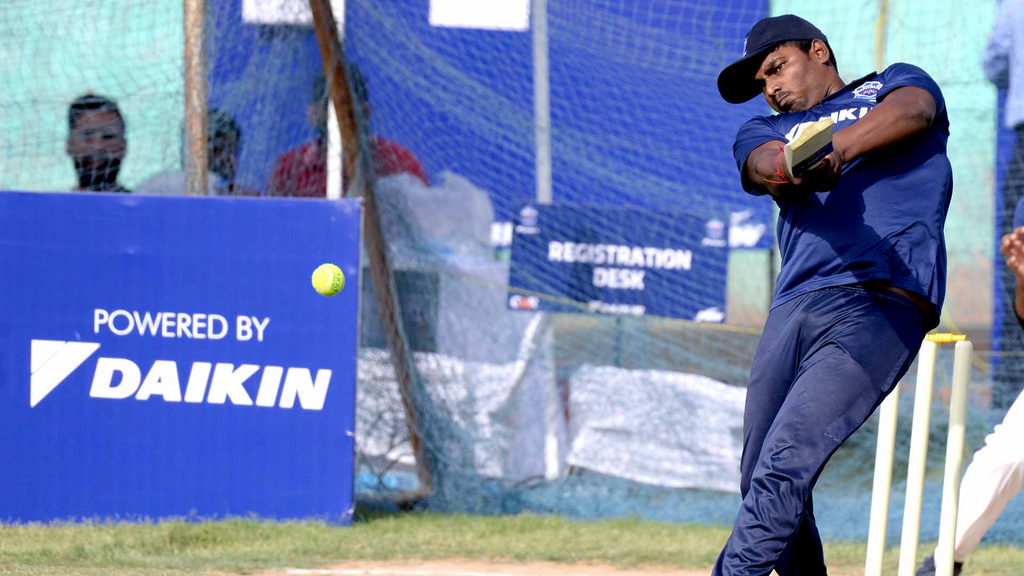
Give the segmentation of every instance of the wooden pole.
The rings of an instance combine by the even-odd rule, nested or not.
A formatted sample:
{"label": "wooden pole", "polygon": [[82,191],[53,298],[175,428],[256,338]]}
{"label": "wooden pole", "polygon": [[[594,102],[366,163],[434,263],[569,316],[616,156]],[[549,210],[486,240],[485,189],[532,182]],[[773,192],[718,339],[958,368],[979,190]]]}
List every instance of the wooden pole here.
{"label": "wooden pole", "polygon": [[422,492],[430,491],[433,486],[430,459],[421,438],[422,420],[413,392],[422,390],[418,373],[404,329],[396,285],[389,266],[386,241],[382,228],[373,188],[370,159],[359,151],[366,149],[360,145],[360,127],[347,77],[344,49],[338,35],[338,27],[328,0],[309,0],[329,94],[335,110],[342,137],[344,171],[352,180],[343,184],[355,188],[350,191],[364,200],[364,241],[371,274],[380,309],[382,324],[388,344],[403,403],[409,435],[417,463],[417,470]]}
{"label": "wooden pole", "polygon": [[885,60],[885,45],[886,47],[885,37],[887,28],[888,10],[888,0],[879,0],[878,16],[876,21],[875,40],[875,68],[877,72],[881,72],[884,68]]}
{"label": "wooden pole", "polygon": [[186,180],[186,195],[207,195],[208,150],[207,143],[207,97],[205,27],[206,0],[184,0],[184,37],[185,49],[184,60],[185,72],[184,76],[185,90],[186,156],[185,160]]}

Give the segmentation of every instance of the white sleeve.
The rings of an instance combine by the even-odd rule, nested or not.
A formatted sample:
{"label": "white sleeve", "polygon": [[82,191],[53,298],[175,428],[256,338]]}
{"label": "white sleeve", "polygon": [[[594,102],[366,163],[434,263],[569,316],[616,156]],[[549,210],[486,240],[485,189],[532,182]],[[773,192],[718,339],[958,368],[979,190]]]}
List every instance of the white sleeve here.
{"label": "white sleeve", "polygon": [[139,194],[172,195],[184,195],[185,180],[183,171],[169,170],[165,170],[152,175],[141,182],[134,188],[134,193]]}

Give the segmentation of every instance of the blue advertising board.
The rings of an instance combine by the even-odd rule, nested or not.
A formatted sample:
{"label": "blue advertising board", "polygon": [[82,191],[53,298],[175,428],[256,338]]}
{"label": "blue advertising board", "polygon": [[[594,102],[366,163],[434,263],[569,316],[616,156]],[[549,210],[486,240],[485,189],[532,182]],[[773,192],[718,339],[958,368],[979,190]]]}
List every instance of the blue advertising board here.
{"label": "blue advertising board", "polygon": [[[0,419],[5,432],[0,451],[0,520],[16,522],[84,518],[220,517],[251,514],[271,518],[322,518],[341,523],[350,522],[352,503],[361,205],[358,201],[310,201],[282,199],[155,197],[109,194],[52,194],[0,192]],[[309,284],[312,271],[323,262],[334,262],[346,273],[348,287],[332,299],[318,295]]]}
{"label": "blue advertising board", "polygon": [[728,250],[728,225],[721,219],[677,211],[573,205],[527,205],[520,208],[514,229],[511,256],[509,307],[515,309],[661,316],[708,322],[724,321]]}

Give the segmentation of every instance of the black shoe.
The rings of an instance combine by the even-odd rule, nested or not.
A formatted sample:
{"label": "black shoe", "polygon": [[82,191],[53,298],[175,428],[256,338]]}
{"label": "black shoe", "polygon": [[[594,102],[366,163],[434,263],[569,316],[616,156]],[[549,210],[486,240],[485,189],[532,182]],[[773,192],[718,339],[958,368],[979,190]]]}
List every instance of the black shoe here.
{"label": "black shoe", "polygon": [[[925,559],[916,572],[916,576],[935,576],[936,570],[934,556],[932,555]],[[958,562],[954,562],[953,576],[960,576],[961,570],[962,572],[963,563]]]}

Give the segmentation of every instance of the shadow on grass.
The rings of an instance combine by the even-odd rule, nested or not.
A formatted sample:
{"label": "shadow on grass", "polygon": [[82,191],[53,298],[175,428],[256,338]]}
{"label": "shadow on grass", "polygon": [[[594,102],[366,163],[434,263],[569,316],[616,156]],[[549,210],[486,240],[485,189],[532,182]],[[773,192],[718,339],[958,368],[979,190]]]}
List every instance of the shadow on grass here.
{"label": "shadow on grass", "polygon": [[425,513],[427,509],[426,501],[422,496],[414,494],[408,495],[403,494],[390,497],[365,497],[357,499],[354,506],[353,519],[353,524],[366,524],[381,520]]}

